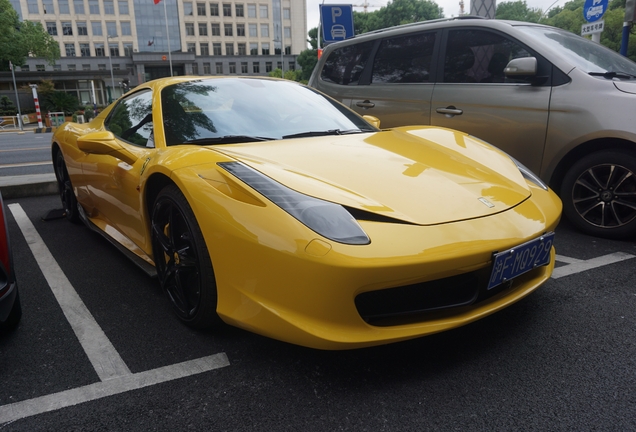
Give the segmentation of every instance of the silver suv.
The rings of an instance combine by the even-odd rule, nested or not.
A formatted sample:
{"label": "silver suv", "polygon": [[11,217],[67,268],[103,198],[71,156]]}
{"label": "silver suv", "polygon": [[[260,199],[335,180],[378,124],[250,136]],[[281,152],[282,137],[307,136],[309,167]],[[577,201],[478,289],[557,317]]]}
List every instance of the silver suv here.
{"label": "silver suv", "polygon": [[383,128],[417,124],[440,126],[460,130],[494,144],[539,174],[562,197],[565,214],[574,225],[592,235],[615,238],[636,236],[636,63],[598,44],[560,29],[529,23],[471,18],[416,23],[368,33],[327,46],[313,73],[308,84],[340,101],[362,115],[379,117]]}

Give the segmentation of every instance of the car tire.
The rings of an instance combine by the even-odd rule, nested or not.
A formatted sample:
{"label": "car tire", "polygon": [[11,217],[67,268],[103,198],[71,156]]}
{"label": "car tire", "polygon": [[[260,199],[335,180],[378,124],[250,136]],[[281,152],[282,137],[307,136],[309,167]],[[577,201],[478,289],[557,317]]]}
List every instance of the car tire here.
{"label": "car tire", "polygon": [[636,157],[619,150],[593,153],[577,161],[567,172],[563,180],[560,195],[563,202],[563,210],[566,217],[577,227],[590,235],[608,238],[620,239],[636,236]]}
{"label": "car tire", "polygon": [[78,205],[68,173],[65,163],[63,155],[61,151],[57,151],[56,155],[55,166],[54,168],[57,181],[59,194],[64,208],[66,218],[73,223],[80,223],[81,221],[79,215]]}
{"label": "car tire", "polygon": [[178,318],[187,325],[194,328],[207,328],[219,321],[216,313],[217,297],[216,284],[210,257],[202,233],[191,208],[182,192],[174,185],[168,185],[161,191],[154,202],[151,220],[152,246],[156,269],[161,287],[166,292]]}
{"label": "car tire", "polygon": [[4,323],[0,323],[0,332],[4,332],[12,330],[17,326],[20,320],[22,315],[22,311],[20,299],[18,291],[16,293],[16,297],[14,303],[10,312]]}

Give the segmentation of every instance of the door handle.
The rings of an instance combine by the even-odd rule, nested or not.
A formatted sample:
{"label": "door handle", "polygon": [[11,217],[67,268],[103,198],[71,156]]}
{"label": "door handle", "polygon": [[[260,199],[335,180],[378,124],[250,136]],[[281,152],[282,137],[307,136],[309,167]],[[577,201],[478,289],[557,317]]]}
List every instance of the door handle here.
{"label": "door handle", "polygon": [[460,115],[463,114],[463,110],[459,109],[452,105],[445,108],[438,108],[436,111],[437,113],[444,114],[448,117],[452,117],[456,115]]}
{"label": "door handle", "polygon": [[357,102],[356,105],[357,106],[365,109],[372,108],[376,105],[368,100],[366,100],[362,102]]}

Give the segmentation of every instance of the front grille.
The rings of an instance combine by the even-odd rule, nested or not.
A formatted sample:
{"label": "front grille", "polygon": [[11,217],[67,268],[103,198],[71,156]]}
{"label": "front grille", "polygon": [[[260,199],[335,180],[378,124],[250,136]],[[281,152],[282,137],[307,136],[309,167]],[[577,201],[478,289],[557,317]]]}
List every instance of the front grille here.
{"label": "front grille", "polygon": [[488,280],[490,273],[490,267],[477,271],[426,282],[362,293],[356,297],[355,304],[360,315],[368,324],[379,326],[389,326],[419,322],[449,310],[475,304],[511,287],[513,282],[503,284],[490,290],[486,290]]}

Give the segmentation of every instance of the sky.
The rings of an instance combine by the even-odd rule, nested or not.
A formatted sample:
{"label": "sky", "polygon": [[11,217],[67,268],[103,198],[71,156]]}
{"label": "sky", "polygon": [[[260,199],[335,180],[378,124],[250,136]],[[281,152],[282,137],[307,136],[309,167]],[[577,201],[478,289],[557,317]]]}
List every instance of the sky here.
{"label": "sky", "polygon": [[[359,12],[363,12],[364,8],[362,6],[365,2],[365,0],[352,0],[348,1],[328,0],[306,0],[307,4],[307,30],[317,27],[320,19],[319,6],[324,2],[324,4],[350,4],[354,5],[354,11]],[[460,6],[459,5],[460,0],[432,0],[436,3],[443,9],[443,15],[448,18],[459,15]],[[552,0],[525,0],[529,8],[540,8],[545,11],[551,7],[564,5],[568,0]],[[377,10],[381,7],[386,5],[388,0],[366,0],[368,7],[367,10],[370,12]],[[464,0],[465,13],[469,13],[470,5],[470,0]]]}

